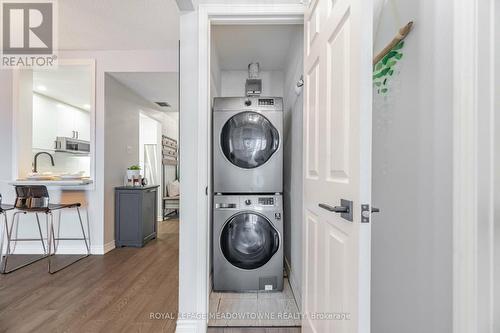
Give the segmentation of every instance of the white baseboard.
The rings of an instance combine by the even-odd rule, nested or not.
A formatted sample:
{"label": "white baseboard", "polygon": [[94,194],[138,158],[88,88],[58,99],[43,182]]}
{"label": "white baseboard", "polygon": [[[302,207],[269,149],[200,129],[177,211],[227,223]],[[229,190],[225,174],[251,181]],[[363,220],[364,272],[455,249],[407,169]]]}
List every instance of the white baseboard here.
{"label": "white baseboard", "polygon": [[[13,249],[13,254],[42,254],[43,250],[40,243],[32,242],[26,242],[22,244],[18,243]],[[85,246],[82,241],[82,245],[68,244],[59,244],[57,250],[57,254],[86,254],[86,250]],[[103,255],[109,252],[115,248],[115,242],[114,241],[101,245],[91,245],[91,255]],[[4,246],[4,253],[5,251],[5,244]]]}
{"label": "white baseboard", "polygon": [[116,248],[115,240],[114,240],[105,244],[104,243],[103,249],[103,253],[101,254],[105,254],[111,251]]}
{"label": "white baseboard", "polygon": [[291,288],[295,298],[299,311],[303,310],[301,309],[302,305],[301,290],[297,283],[297,280],[294,273],[291,269],[290,265],[286,257],[285,260],[285,268],[287,273]]}
{"label": "white baseboard", "polygon": [[182,319],[178,319],[175,333],[206,333],[207,329],[206,321],[202,320],[194,320]]}

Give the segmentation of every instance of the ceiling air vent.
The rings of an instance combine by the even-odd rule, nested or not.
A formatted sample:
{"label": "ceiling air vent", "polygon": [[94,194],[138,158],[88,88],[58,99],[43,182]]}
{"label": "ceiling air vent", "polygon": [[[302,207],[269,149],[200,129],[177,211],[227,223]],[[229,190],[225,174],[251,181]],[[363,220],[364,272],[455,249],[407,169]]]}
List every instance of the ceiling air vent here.
{"label": "ceiling air vent", "polygon": [[161,107],[171,107],[171,105],[169,103],[165,102],[154,102]]}

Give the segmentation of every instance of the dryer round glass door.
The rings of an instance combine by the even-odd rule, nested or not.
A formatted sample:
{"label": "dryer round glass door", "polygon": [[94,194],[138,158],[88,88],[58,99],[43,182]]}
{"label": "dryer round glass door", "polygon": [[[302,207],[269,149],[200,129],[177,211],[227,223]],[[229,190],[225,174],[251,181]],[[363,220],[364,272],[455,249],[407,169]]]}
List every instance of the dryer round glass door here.
{"label": "dryer round glass door", "polygon": [[267,162],[278,149],[279,145],[279,133],[269,120],[261,114],[254,112],[242,112],[230,118],[225,124],[222,129],[220,138],[222,151],[228,160],[236,166],[247,169],[257,168]]}
{"label": "dryer round glass door", "polygon": [[233,265],[240,268],[249,270],[258,268],[266,264],[278,250],[279,246],[279,234],[268,219],[261,215],[253,213],[245,212],[232,217],[225,225],[220,236],[220,244],[222,252],[226,259]]}

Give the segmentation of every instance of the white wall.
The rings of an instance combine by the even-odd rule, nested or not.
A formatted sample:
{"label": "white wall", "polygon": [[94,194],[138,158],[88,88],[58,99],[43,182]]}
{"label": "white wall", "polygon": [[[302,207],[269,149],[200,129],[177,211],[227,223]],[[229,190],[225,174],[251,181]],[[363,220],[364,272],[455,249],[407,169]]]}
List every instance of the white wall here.
{"label": "white wall", "polygon": [[303,128],[303,98],[302,89],[298,90],[301,94],[297,95],[296,90],[297,83],[303,73],[303,26],[296,26],[296,33],[291,41],[287,65],[284,77],[284,170],[284,203],[285,255],[289,279],[298,304],[300,309],[301,303],[302,263],[302,194],[303,190],[302,185],[303,138],[302,134]]}
{"label": "white wall", "polygon": [[390,7],[385,8],[375,43],[375,52],[380,50],[396,35],[398,25],[402,25],[411,20],[415,21],[414,29],[406,41],[400,76],[396,77],[395,89],[387,98],[386,103],[376,104],[373,114],[373,205],[381,208],[381,213],[374,215],[372,230],[372,333],[412,333],[423,332],[436,333],[451,332],[452,328],[452,103],[452,35],[451,30],[453,1],[425,1],[395,0],[399,14],[399,23],[395,19]]}
{"label": "white wall", "polygon": [[[220,93],[220,97],[238,97],[245,96],[245,88],[246,80],[248,77],[248,72],[246,69],[239,71],[220,71],[220,82],[221,86]],[[262,92],[261,96],[267,96],[282,97],[284,92],[284,75],[282,71],[261,71],[259,77],[262,81]]]}
{"label": "white wall", "polygon": [[219,64],[219,59],[218,52],[216,48],[212,38],[211,42],[210,55],[210,68],[211,72],[210,83],[210,100],[213,104],[213,98],[221,96],[221,70]]}
{"label": "white wall", "polygon": [[177,112],[168,112],[170,113],[165,113],[162,118],[162,134],[174,139],[178,141],[179,139],[179,113]]}

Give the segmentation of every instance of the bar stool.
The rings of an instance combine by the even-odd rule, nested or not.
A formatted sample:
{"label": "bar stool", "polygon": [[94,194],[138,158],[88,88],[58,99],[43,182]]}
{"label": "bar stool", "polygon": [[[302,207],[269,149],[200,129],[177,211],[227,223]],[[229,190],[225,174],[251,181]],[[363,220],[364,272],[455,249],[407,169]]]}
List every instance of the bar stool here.
{"label": "bar stool", "polygon": [[4,215],[4,221],[3,225],[0,221],[0,223],[3,226],[2,235],[0,242],[0,271],[2,271],[4,259],[3,252],[3,248],[4,240],[5,236],[8,231],[8,224],[7,211],[13,210],[15,206],[11,205],[2,204],[2,196],[0,193],[0,215]]}
{"label": "bar stool", "polygon": [[[17,270],[47,257],[48,255],[47,248],[45,244],[39,218],[37,213],[36,216],[36,221],[40,238],[19,238],[16,230],[16,237],[12,239],[12,234],[14,230],[14,226],[18,226],[20,212],[16,211],[12,217],[12,221],[10,227],[8,223],[6,213],[5,216],[5,235],[7,239],[6,253],[3,257],[1,272],[3,274],[7,274]],[[7,270],[7,265],[9,257],[13,255],[13,251],[11,247],[12,243],[16,243],[19,242],[23,242],[40,241],[42,245],[43,251],[43,255],[24,263],[20,264],[9,270]],[[11,209],[17,208],[19,202],[21,201],[19,191],[18,193],[16,188],[17,196],[15,206],[7,206],[8,208],[12,207]],[[46,224],[47,232],[47,238],[45,238],[48,242],[48,224]],[[4,237],[2,237],[2,248],[3,246]],[[24,212],[25,214],[28,212]]]}
{"label": "bar stool", "polygon": [[[45,257],[48,256],[48,271],[52,274],[57,272],[65,268],[90,255],[90,249],[89,240],[84,228],[80,210],[81,203],[59,204],[49,204],[49,195],[46,186],[38,185],[27,185],[25,186],[16,186],[17,197],[15,207],[17,210],[14,214],[11,230],[7,235],[8,242],[7,251],[7,258],[9,254],[10,242],[15,241],[11,236],[12,230],[15,223],[19,222],[19,214],[35,213],[41,237],[43,243],[43,239],[38,214],[45,214],[46,218],[48,247],[48,252],[43,244]],[[54,226],[53,212],[59,210],[60,212],[64,209],[76,209],[78,216],[82,234],[82,238],[55,237]],[[55,255],[57,251],[56,242],[61,240],[66,241],[85,241],[86,254],[78,258],[56,270],[52,270],[52,261],[51,257]],[[88,218],[87,220],[87,230],[89,231]],[[59,217],[59,224],[61,223]]]}

